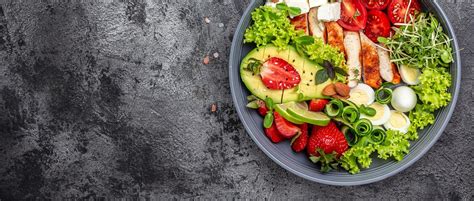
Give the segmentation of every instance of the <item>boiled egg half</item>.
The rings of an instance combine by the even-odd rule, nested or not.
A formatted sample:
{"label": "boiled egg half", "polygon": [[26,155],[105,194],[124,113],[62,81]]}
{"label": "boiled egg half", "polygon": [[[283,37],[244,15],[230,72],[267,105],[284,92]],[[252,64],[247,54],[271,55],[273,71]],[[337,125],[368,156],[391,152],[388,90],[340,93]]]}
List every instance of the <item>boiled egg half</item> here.
{"label": "boiled egg half", "polygon": [[400,75],[402,79],[406,84],[411,85],[415,85],[420,83],[419,76],[420,78],[421,73],[419,69],[415,68],[405,65],[401,65],[399,69]]}
{"label": "boiled egg half", "polygon": [[359,83],[359,84],[350,90],[350,98],[348,99],[358,105],[363,105],[361,104],[368,105],[369,105],[373,103],[375,99],[375,93],[373,89],[369,86],[365,84],[361,83]]}
{"label": "boiled egg half", "polygon": [[374,109],[375,109],[376,113],[374,116],[368,116],[364,114],[361,114],[361,118],[365,118],[371,121],[373,125],[382,125],[386,123],[390,118],[391,114],[390,108],[386,104],[382,104],[375,102],[372,104],[368,106]]}
{"label": "boiled egg half", "polygon": [[390,117],[388,121],[384,123],[384,127],[388,130],[389,129],[399,131],[403,133],[407,133],[410,125],[410,121],[408,117],[403,113],[399,111],[393,110],[391,110],[390,113]]}

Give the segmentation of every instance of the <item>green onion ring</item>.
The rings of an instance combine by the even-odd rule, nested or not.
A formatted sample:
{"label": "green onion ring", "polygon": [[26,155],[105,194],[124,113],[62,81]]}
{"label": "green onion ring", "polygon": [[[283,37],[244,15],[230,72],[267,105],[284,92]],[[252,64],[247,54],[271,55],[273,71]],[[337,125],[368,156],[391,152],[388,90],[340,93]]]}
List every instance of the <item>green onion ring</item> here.
{"label": "green onion ring", "polygon": [[359,120],[354,124],[354,128],[357,134],[362,137],[363,136],[365,136],[371,133],[373,129],[373,125],[372,124],[368,119],[363,118]]}
{"label": "green onion ring", "polygon": [[377,90],[376,89],[375,95],[375,99],[378,103],[382,104],[386,104],[390,102],[392,97],[392,89],[388,88],[381,88]]}
{"label": "green onion ring", "polygon": [[343,126],[345,127],[342,127],[341,131],[344,135],[349,146],[353,146],[357,144],[359,140],[359,138],[355,131],[351,128],[347,126]]}
{"label": "green onion ring", "polygon": [[375,127],[370,135],[370,137],[369,139],[371,143],[376,144],[380,144],[384,142],[386,138],[386,134],[385,130],[384,130],[380,127]]}
{"label": "green onion ring", "polygon": [[359,120],[360,114],[357,108],[353,106],[348,106],[344,107],[341,117],[346,121],[350,123],[353,123]]}
{"label": "green onion ring", "polygon": [[344,107],[343,108],[343,103],[338,99],[332,99],[325,107],[325,112],[327,115],[331,117],[335,117],[341,115]]}

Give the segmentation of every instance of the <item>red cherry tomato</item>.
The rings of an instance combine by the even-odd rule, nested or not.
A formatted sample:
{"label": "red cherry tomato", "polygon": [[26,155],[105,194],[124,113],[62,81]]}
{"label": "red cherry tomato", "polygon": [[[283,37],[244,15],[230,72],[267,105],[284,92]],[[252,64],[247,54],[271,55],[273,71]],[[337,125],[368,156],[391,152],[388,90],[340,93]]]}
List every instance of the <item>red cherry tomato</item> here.
{"label": "red cherry tomato", "polygon": [[343,0],[341,4],[341,18],[337,21],[339,25],[340,25],[344,28],[351,31],[357,31],[365,28],[367,19],[367,13],[366,9],[359,0]]}
{"label": "red cherry tomato", "polygon": [[324,109],[326,105],[329,101],[330,100],[324,99],[312,99],[309,104],[309,110],[312,111],[319,112],[323,110],[324,110]]}
{"label": "red cherry tomato", "polygon": [[361,0],[362,4],[369,10],[384,10],[389,4],[391,0]]}
{"label": "red cherry tomato", "polygon": [[387,10],[388,16],[390,20],[393,24],[398,23],[406,23],[408,22],[418,14],[421,10],[421,6],[418,0],[393,0],[390,4]]}
{"label": "red cherry tomato", "polygon": [[364,28],[364,32],[367,36],[369,38],[376,43],[378,42],[377,38],[380,37],[389,37],[390,35],[390,22],[388,18],[385,14],[384,12],[377,10],[372,10],[368,12],[367,24],[365,30]]}

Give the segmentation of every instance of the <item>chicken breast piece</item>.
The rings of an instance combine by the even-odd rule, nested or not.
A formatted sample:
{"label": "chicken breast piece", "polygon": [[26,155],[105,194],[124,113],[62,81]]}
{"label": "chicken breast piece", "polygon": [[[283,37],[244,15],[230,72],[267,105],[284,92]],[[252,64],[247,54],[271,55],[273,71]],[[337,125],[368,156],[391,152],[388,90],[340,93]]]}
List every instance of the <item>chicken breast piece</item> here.
{"label": "chicken breast piece", "polygon": [[332,46],[337,48],[342,52],[344,53],[345,52],[344,47],[344,36],[343,29],[337,22],[333,21],[331,22],[325,22],[324,24],[326,28],[327,34],[327,43]]}
{"label": "chicken breast piece", "polygon": [[382,80],[380,76],[380,69],[379,58],[376,45],[362,32],[360,32],[361,45],[362,61],[362,68],[364,83],[376,89],[380,87],[382,82]]}
{"label": "chicken breast piece", "polygon": [[393,77],[392,83],[395,84],[399,84],[401,81],[401,77],[398,71],[398,69],[395,63],[392,62],[391,65],[392,69]]}
{"label": "chicken breast piece", "polygon": [[317,17],[318,8],[316,7],[312,8],[311,8],[308,14],[308,22],[309,32],[311,36],[322,38],[325,43],[326,41],[326,32],[325,28],[324,23],[320,22]]}
{"label": "chicken breast piece", "polygon": [[392,64],[391,63],[388,51],[378,46],[377,47],[377,51],[379,58],[380,76],[381,76],[383,80],[390,82],[394,81],[393,80]]}
{"label": "chicken breast piece", "polygon": [[348,31],[344,31],[344,46],[347,59],[346,59],[348,67],[348,86],[352,88],[356,86],[361,78],[361,66],[362,66],[360,57],[361,55],[361,44],[360,39],[359,32]]}
{"label": "chicken breast piece", "polygon": [[307,36],[308,34],[309,36],[308,23],[308,14],[304,13],[306,14],[303,14],[296,16],[291,19],[290,20],[291,24],[295,27],[296,30],[303,30]]}

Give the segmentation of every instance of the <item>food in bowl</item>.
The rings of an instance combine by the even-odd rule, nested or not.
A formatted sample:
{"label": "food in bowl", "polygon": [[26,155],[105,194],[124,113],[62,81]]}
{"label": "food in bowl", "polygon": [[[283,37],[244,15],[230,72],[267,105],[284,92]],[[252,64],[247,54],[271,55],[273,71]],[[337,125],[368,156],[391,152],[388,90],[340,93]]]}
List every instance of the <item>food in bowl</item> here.
{"label": "food in bowl", "polygon": [[410,141],[417,140],[419,130],[435,122],[434,112],[451,102],[451,94],[447,91],[451,84],[451,76],[448,71],[449,64],[453,62],[451,42],[434,15],[423,11],[418,0],[369,1],[363,0],[323,1],[286,0],[270,2],[252,11],[253,24],[246,29],[243,42],[255,44],[256,48],[249,52],[241,61],[240,76],[242,81],[252,95],[248,97],[248,108],[255,109],[262,116],[264,133],[272,143],[288,142],[294,151],[307,155],[308,159],[320,166],[323,173],[341,167],[354,175],[372,164],[372,155],[385,160],[401,161],[409,151]]}

